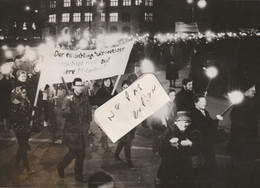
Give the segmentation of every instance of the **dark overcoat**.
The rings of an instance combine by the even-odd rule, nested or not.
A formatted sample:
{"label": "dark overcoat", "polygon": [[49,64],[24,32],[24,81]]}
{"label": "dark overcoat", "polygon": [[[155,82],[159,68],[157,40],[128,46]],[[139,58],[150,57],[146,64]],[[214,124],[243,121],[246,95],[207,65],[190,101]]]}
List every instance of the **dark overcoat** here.
{"label": "dark overcoat", "polygon": [[71,100],[66,97],[63,99],[62,106],[62,114],[65,119],[64,132],[63,142],[68,148],[75,149],[83,148],[88,146],[89,145],[88,140],[88,132],[90,124],[92,120],[92,116],[91,109],[88,96],[86,93],[82,93],[82,94],[78,96],[74,94],[73,95],[73,99]]}
{"label": "dark overcoat", "polygon": [[243,102],[239,104],[234,106],[231,112],[230,117],[232,123],[231,127],[229,143],[229,151],[231,155],[237,158],[244,159],[253,159],[257,157],[257,121],[258,111],[256,107],[254,99],[250,99],[246,97],[245,98]]}

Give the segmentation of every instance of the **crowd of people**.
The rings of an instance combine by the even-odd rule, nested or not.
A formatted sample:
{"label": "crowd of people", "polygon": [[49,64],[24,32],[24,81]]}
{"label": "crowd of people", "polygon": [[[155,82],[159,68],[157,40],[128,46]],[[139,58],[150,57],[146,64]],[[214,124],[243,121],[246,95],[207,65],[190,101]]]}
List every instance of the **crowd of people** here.
{"label": "crowd of people", "polygon": [[[9,74],[1,74],[0,82],[1,118],[6,137],[13,129],[19,145],[16,156],[15,166],[18,167],[21,160],[28,174],[34,173],[28,162],[27,152],[31,149],[28,140],[32,131],[39,132],[41,126],[50,127],[51,139],[55,142],[59,137],[68,150],[64,157],[57,165],[58,176],[64,179],[66,167],[75,159],[74,171],[76,180],[84,183],[88,180],[82,175],[86,148],[90,146],[89,137],[93,133],[89,130],[92,119],[92,106],[100,106],[118,94],[116,90],[113,94],[113,82],[111,78],[105,78],[95,92],[93,88],[93,83],[85,82],[80,78],[75,78],[73,82],[67,86],[62,84],[46,85],[40,89],[36,107],[34,106],[39,76],[36,65],[30,72],[13,65],[12,62],[8,62],[12,68]],[[163,108],[150,117],[153,131],[153,152],[161,157],[161,162],[155,180],[156,186],[162,188],[175,187],[179,188],[202,187],[213,187],[216,175],[217,165],[214,147],[217,141],[218,122],[224,119],[218,114],[215,119],[211,117],[206,109],[207,97],[203,94],[195,93],[193,89],[193,80],[186,78],[182,80],[182,88],[178,93],[174,88],[179,75],[174,59],[169,59],[169,66],[174,69],[176,73],[166,72],[166,78],[170,81],[169,94],[170,100]],[[257,137],[256,133],[257,123],[257,110],[254,102],[255,88],[253,87],[245,92],[245,100],[240,104],[234,107],[230,115],[232,123],[229,146],[228,148],[232,157],[232,166],[238,161],[251,161],[257,159]],[[135,134],[135,128],[119,140],[114,154],[115,160],[121,160],[120,153],[123,148],[129,169],[136,170],[131,157],[131,147]],[[89,187],[99,187],[94,181],[100,181],[100,177],[104,178],[104,183],[115,187],[115,183],[112,177],[105,173],[101,172],[88,179]],[[141,75],[137,68],[134,74],[129,74],[128,78],[122,82],[121,90],[125,89]],[[100,142],[105,151],[110,151],[106,134],[102,131]],[[147,125],[147,120],[142,123]]]}

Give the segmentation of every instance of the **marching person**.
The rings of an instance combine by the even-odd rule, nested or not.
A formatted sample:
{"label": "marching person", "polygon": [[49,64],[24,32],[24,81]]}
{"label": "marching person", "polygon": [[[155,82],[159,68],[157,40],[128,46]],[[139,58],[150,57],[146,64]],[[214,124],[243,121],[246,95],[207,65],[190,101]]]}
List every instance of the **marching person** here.
{"label": "marching person", "polygon": [[[111,78],[107,78],[102,80],[102,85],[99,89],[96,94],[96,99],[95,99],[98,106],[100,106],[105,103],[118,93],[115,91],[114,95],[112,95],[113,85]],[[110,151],[110,149],[108,145],[107,138],[106,134],[102,131],[101,141],[102,147],[103,147],[105,151]]]}
{"label": "marching person", "polygon": [[161,139],[160,148],[161,162],[160,166],[158,170],[156,183],[160,185],[161,188],[169,188],[173,187],[184,188],[189,188],[193,187],[192,161],[191,154],[191,150],[193,143],[187,136],[185,130],[191,125],[191,120],[186,111],[181,111],[177,113],[177,117],[173,124],[168,124],[168,128],[166,132],[162,135]]}
{"label": "marching person", "polygon": [[193,81],[189,79],[185,78],[184,78],[182,82],[182,88],[176,95],[176,100],[175,98],[177,111],[186,111],[190,112],[194,105],[193,100],[194,95],[193,88]]}
{"label": "marching person", "polygon": [[83,92],[84,88],[84,85],[81,78],[75,78],[72,84],[73,94],[70,96],[64,98],[62,105],[62,115],[64,116],[65,120],[64,134],[63,143],[68,147],[69,151],[59,163],[57,166],[58,171],[58,175],[62,178],[64,178],[64,170],[73,160],[75,157],[75,164],[74,168],[75,174],[75,180],[85,183],[87,181],[82,174],[83,170],[83,163],[85,155],[85,147],[88,147],[89,143],[88,142],[88,131],[90,124],[92,120],[92,115],[90,106],[88,96],[87,94]]}
{"label": "marching person", "polygon": [[230,114],[231,126],[230,134],[228,146],[228,151],[231,156],[231,160],[229,164],[230,168],[230,173],[229,180],[231,184],[230,187],[258,187],[257,183],[259,178],[256,174],[258,173],[258,168],[251,168],[258,164],[258,140],[257,131],[258,125],[257,125],[259,110],[256,104],[256,100],[255,96],[256,92],[255,85],[244,92],[244,99],[241,103],[234,105],[232,110]]}
{"label": "marching person", "polygon": [[[120,139],[115,152],[115,160],[121,160],[121,158],[119,156],[120,153],[123,148],[124,148],[125,156],[127,160],[128,167],[132,170],[135,170],[135,168],[132,162],[131,157],[131,152],[132,140],[134,139],[135,135],[136,128],[133,129]],[[130,86],[131,84],[132,83],[128,80],[124,80],[122,83],[122,90],[124,90]]]}
{"label": "marching person", "polygon": [[169,51],[166,57],[166,79],[169,80],[170,84],[169,87],[174,87],[175,89],[176,85],[176,81],[179,77],[178,72],[179,67],[175,52],[174,51],[174,46],[171,46],[169,49]]}
{"label": "marching person", "polygon": [[154,114],[150,116],[151,121],[151,125],[153,132],[153,152],[157,155],[159,155],[159,150],[160,136],[164,133],[167,128],[167,121],[169,125],[170,124],[173,124],[177,114],[176,109],[175,98],[176,94],[176,90],[171,88],[169,88],[168,94],[170,98],[170,101],[155,113]]}
{"label": "marching person", "polygon": [[19,167],[19,163],[22,159],[23,163],[23,164],[26,169],[27,173],[31,174],[35,172],[30,168],[27,155],[27,150],[31,150],[28,142],[30,135],[30,131],[31,131],[30,127],[31,111],[32,110],[31,105],[28,99],[27,98],[27,93],[26,88],[23,84],[22,86],[16,86],[12,96],[12,100],[10,109],[9,118],[10,125],[13,127],[18,143],[18,150],[16,155],[16,159],[15,166],[17,169]]}
{"label": "marching person", "polygon": [[197,131],[201,133],[199,137],[196,141],[197,149],[198,149],[197,154],[200,160],[198,162],[202,164],[195,164],[201,167],[200,172],[204,172],[204,174],[210,178],[212,178],[215,176],[216,168],[217,168],[216,159],[214,148],[214,145],[216,141],[216,138],[218,123],[219,120],[223,120],[223,116],[217,115],[215,120],[214,120],[210,117],[209,112],[205,109],[206,107],[206,99],[204,95],[196,94],[194,97],[194,107],[191,111],[191,116],[192,124],[190,127],[190,131],[187,132]]}

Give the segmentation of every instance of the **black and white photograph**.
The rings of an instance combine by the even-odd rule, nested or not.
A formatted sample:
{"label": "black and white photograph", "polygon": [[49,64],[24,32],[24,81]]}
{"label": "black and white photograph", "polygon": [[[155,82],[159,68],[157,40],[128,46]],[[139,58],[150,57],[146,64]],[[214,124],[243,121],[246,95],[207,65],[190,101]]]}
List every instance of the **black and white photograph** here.
{"label": "black and white photograph", "polygon": [[260,188],[260,8],[260,0],[0,0],[0,187],[7,188],[21,187],[79,188]]}

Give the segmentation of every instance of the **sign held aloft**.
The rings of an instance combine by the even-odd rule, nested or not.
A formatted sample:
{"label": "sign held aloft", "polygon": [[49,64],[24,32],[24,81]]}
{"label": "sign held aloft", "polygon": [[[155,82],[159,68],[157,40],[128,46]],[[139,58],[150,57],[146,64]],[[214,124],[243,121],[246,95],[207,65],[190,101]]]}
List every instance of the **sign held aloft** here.
{"label": "sign held aloft", "polygon": [[101,79],[118,75],[123,75],[134,43],[134,41],[131,41],[124,44],[115,47],[93,50],[68,50],[56,49],[53,53],[51,57],[45,57],[45,67],[41,73],[39,85],[51,84],[56,83],[61,83],[61,77],[63,77],[66,82],[72,82],[75,77],[79,77],[85,80],[94,80]]}
{"label": "sign held aloft", "polygon": [[111,140],[114,143],[123,136],[159,109],[169,101],[170,99],[166,92],[157,79],[153,74],[146,74],[142,76],[127,88],[117,95],[98,108],[95,112],[94,119],[95,121]]}

